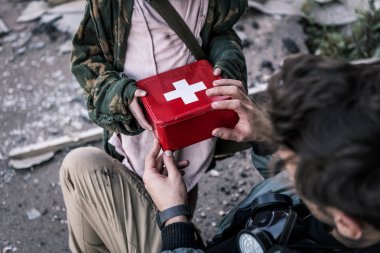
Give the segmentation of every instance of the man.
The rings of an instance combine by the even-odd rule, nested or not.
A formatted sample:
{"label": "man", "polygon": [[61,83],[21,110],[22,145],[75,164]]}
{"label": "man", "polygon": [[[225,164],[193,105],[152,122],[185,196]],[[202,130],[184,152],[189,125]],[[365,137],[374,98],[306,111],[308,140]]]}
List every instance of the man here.
{"label": "man", "polygon": [[[380,252],[380,165],[376,155],[380,147],[380,66],[357,66],[313,56],[299,56],[285,61],[283,68],[271,81],[269,91],[271,101],[266,112],[259,109],[240,91],[240,82],[229,80],[220,81],[215,88],[208,90],[208,96],[229,95],[231,100],[212,104],[215,109],[233,109],[239,114],[240,120],[234,129],[214,129],[213,134],[221,138],[244,141],[262,142],[274,142],[280,145],[278,153],[286,167],[285,171],[255,187],[243,202],[222,220],[216,238],[221,238],[235,226],[237,213],[250,206],[257,197],[268,192],[286,193],[293,198],[294,203],[299,203],[299,199],[292,191],[292,184],[317,219],[309,227],[318,245],[326,245],[325,250],[318,252],[331,252],[331,248],[344,252]],[[71,152],[63,163],[61,171],[61,181],[68,212],[76,219],[69,219],[70,243],[72,249],[79,245],[89,252],[158,252],[160,248],[164,252],[231,252],[224,246],[216,250],[218,244],[204,248],[198,233],[188,218],[186,189],[182,179],[182,168],[187,167],[188,161],[175,162],[172,152],[166,151],[161,157],[159,143],[155,141],[154,146],[146,160],[144,179],[145,186],[152,199],[147,194],[143,185],[131,180],[132,174],[121,170],[117,162],[109,159],[106,165],[104,155],[99,151],[88,148]],[[82,156],[90,151],[99,155],[99,160],[92,158],[88,161]],[[159,213],[161,232],[155,222],[155,213],[158,208]],[[126,248],[117,248],[118,240],[126,242]],[[274,252],[289,252],[281,244]],[[303,250],[298,249],[293,252],[316,252],[311,249]]]}

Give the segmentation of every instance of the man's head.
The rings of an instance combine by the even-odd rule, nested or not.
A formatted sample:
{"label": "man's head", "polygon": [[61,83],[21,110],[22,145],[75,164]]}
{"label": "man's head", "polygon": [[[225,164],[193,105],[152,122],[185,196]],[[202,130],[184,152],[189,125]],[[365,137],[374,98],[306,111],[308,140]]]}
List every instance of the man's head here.
{"label": "man's head", "polygon": [[380,241],[380,157],[378,153],[380,149],[380,65],[354,65],[309,55],[303,55],[286,60],[281,71],[270,80],[269,92],[271,97],[269,113],[273,126],[273,130],[276,141],[282,146],[280,155],[294,162],[289,164],[294,174],[294,182],[298,192],[319,219],[335,227],[335,231],[348,246],[363,247]]}

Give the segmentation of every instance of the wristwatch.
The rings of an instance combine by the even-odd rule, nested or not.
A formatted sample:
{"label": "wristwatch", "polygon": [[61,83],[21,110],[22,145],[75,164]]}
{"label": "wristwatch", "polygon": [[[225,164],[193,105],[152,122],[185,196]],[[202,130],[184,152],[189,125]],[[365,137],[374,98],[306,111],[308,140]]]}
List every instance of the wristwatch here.
{"label": "wristwatch", "polygon": [[157,223],[160,229],[162,230],[165,226],[165,222],[171,218],[183,215],[190,217],[191,215],[191,211],[188,205],[179,205],[167,209],[161,212],[157,212],[156,217]]}

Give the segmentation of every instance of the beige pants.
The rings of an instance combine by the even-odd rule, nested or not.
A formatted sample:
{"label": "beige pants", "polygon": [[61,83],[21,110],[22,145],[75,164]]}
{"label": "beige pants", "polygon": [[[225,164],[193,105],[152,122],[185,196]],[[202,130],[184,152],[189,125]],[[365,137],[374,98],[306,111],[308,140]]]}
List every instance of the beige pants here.
{"label": "beige pants", "polygon": [[161,248],[161,234],[155,220],[156,208],[145,189],[142,181],[135,175],[124,168],[122,164],[99,149],[88,147],[72,150],[64,160],[60,172],[60,180],[67,212],[69,235],[69,246],[72,252],[108,252],[117,253],[121,252],[144,253],[152,253],[159,252]]}

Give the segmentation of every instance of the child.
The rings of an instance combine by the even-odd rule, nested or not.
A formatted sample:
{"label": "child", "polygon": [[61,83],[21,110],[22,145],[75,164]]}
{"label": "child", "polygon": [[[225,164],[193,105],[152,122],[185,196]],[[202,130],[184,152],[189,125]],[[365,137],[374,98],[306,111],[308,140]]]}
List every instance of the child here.
{"label": "child", "polygon": [[[147,122],[138,103],[137,97],[145,96],[145,92],[136,88],[136,81],[154,75],[194,62],[195,58],[183,42],[158,13],[147,0],[88,0],[84,18],[73,41],[72,71],[84,90],[90,117],[93,121],[104,129],[104,142],[106,152],[121,161],[125,167],[142,177],[144,170],[144,160],[148,153],[154,137],[151,126]],[[232,27],[244,12],[247,5],[247,0],[169,0],[185,21],[196,38],[205,51],[210,61],[215,67],[214,74],[233,79],[239,80],[246,84],[246,69],[245,62],[240,41]],[[194,188],[209,165],[213,156],[215,141],[210,139],[175,152],[177,159],[191,161],[190,165],[186,170],[184,177],[188,191]]]}

